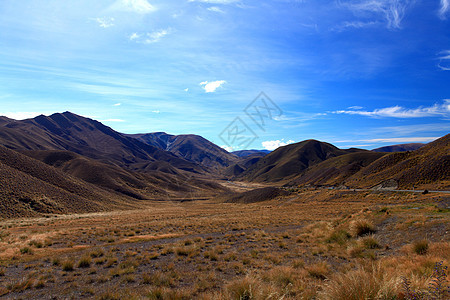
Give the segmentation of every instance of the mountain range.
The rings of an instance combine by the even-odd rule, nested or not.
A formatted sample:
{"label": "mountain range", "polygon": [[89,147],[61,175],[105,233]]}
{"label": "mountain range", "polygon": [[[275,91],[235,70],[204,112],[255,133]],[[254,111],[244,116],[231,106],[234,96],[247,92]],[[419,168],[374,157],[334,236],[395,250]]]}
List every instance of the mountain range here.
{"label": "mountain range", "polygon": [[144,201],[182,201],[187,198],[206,198],[230,192],[221,181],[228,180],[258,182],[270,185],[321,186],[346,186],[352,188],[369,188],[394,180],[399,188],[410,188],[420,186],[441,189],[449,189],[450,152],[448,135],[426,145],[396,145],[370,151],[356,148],[340,149],[329,143],[313,140],[308,140],[281,147],[271,152],[263,150],[247,150],[230,153],[199,135],[172,135],[162,132],[139,134],[126,134],[120,133],[97,121],[67,112],[18,121],[0,116],[0,217],[32,216],[47,213],[86,212],[138,207]]}

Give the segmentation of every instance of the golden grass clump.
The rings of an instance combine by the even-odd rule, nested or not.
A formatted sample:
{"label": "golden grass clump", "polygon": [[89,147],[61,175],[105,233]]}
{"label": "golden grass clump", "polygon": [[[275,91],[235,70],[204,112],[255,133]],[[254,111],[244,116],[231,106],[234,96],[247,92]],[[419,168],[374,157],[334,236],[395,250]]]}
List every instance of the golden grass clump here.
{"label": "golden grass clump", "polygon": [[354,236],[359,237],[367,235],[374,234],[376,231],[376,227],[370,221],[363,219],[358,219],[360,220],[356,220],[351,223],[351,230]]}
{"label": "golden grass clump", "polygon": [[324,300],[349,300],[372,299],[397,299],[400,289],[400,279],[386,272],[379,266],[373,266],[372,268],[368,269],[361,267],[355,270],[350,271],[344,274],[338,273],[333,276],[328,283],[326,283],[323,290],[319,294],[319,299]]}

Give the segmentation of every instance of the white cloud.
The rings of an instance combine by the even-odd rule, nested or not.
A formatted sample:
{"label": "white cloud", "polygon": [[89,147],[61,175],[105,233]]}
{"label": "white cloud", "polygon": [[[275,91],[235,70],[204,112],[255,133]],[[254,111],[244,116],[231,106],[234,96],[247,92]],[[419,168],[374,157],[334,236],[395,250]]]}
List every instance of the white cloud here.
{"label": "white cloud", "polygon": [[159,41],[162,37],[166,36],[169,32],[168,30],[161,30],[159,31],[155,31],[151,33],[147,33],[147,37],[144,42],[145,43],[154,43]]}
{"label": "white cloud", "polygon": [[284,142],[284,140],[274,140],[270,141],[266,141],[262,142],[262,145],[264,149],[272,151],[282,146],[286,146],[286,145],[294,143],[294,141],[293,140],[289,140],[286,142]]}
{"label": "white cloud", "polygon": [[364,108],[360,106],[351,106],[347,108],[349,109],[358,110],[359,110]]}
{"label": "white cloud", "polygon": [[189,91],[189,88],[185,88],[184,91],[187,92]]}
{"label": "white cloud", "polygon": [[450,8],[450,0],[441,0],[441,7],[439,11],[439,15],[441,19],[446,19],[446,15]]}
{"label": "white cloud", "polygon": [[5,116],[9,118],[17,120],[21,120],[33,118],[42,114],[47,115],[51,115],[49,114],[37,112],[7,112],[5,113],[0,113],[0,116]]}
{"label": "white cloud", "polygon": [[132,33],[129,38],[131,41],[135,40],[140,38],[140,35],[136,33]]}
{"label": "white cloud", "polygon": [[198,2],[214,4],[229,4],[238,2],[241,0],[189,0],[189,2]]}
{"label": "white cloud", "polygon": [[106,17],[102,18],[99,17],[97,18],[92,19],[97,22],[100,27],[104,28],[108,28],[114,26],[114,21],[115,19],[111,17],[109,18]]}
{"label": "white cloud", "polygon": [[150,112],[158,114],[161,112],[158,110],[154,110]]}
{"label": "white cloud", "polygon": [[119,119],[103,119],[105,120],[100,120],[100,122],[125,122],[125,120]]}
{"label": "white cloud", "polygon": [[371,130],[374,134],[374,135],[388,132],[391,134],[402,136],[400,135],[412,135],[417,133],[424,132],[430,133],[431,132],[450,132],[450,122],[446,123],[441,123],[423,124],[409,125],[391,126],[376,128]]}
{"label": "white cloud", "polygon": [[[385,20],[387,27],[393,29],[401,27],[401,23],[404,17],[407,7],[415,1],[413,0],[351,0],[344,2],[340,2],[341,5],[350,9],[356,16],[361,17],[367,17],[371,15],[381,17]],[[350,22],[347,24],[354,27],[364,25],[368,25],[372,22],[358,23],[360,22]]]}
{"label": "white cloud", "polygon": [[229,152],[230,152],[234,151],[233,147],[231,147],[224,145],[219,146]]}
{"label": "white cloud", "polygon": [[221,80],[217,81],[210,82],[206,81],[200,83],[200,84],[205,91],[206,93],[215,92],[217,88],[218,88],[222,85],[226,83],[226,81],[224,80]]}
{"label": "white cloud", "polygon": [[211,7],[208,8],[206,9],[213,12],[224,13],[224,11],[218,7],[216,6]]}
{"label": "white cloud", "polygon": [[379,24],[378,22],[371,21],[367,22],[357,21],[350,22],[346,21],[348,22],[344,22],[331,30],[341,32],[348,29],[359,29],[372,26]]}
{"label": "white cloud", "polygon": [[135,41],[137,43],[149,44],[158,42],[162,38],[167,35],[172,31],[169,27],[168,29],[164,29],[147,33],[133,33],[129,36],[129,40],[131,41]]}
{"label": "white cloud", "polygon": [[117,103],[112,106],[120,106],[121,104],[122,103]]}
{"label": "white cloud", "polygon": [[132,12],[140,14],[147,14],[156,10],[157,9],[146,0],[118,0],[113,4],[111,8],[114,10],[118,10]]}
{"label": "white cloud", "polygon": [[439,58],[440,62],[439,60],[438,67],[441,69],[445,71],[450,71],[450,50],[446,50],[446,51],[441,52],[441,56]]}
{"label": "white cloud", "polygon": [[425,107],[421,107],[413,109],[408,109],[400,106],[396,106],[378,109],[372,111],[352,110],[345,110],[335,111],[332,113],[341,114],[358,115],[377,118],[378,117],[410,118],[430,117],[445,116],[450,116],[450,100],[446,99],[443,104],[434,104],[433,106]]}

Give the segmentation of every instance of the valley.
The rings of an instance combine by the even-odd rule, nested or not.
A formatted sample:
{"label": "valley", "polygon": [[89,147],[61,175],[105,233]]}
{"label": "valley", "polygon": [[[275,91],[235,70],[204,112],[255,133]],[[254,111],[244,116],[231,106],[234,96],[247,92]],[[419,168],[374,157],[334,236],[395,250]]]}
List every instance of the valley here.
{"label": "valley", "polygon": [[429,292],[436,266],[449,264],[450,162],[450,134],[425,145],[395,145],[380,152],[354,148],[342,149],[325,142],[309,140],[284,146],[272,151],[249,150],[230,153],[198,135],[172,135],[160,132],[134,135],[120,133],[94,120],[66,112],[19,121],[1,118],[0,130],[0,297],[7,299],[65,299],[70,298],[111,299],[361,299],[361,295],[369,299],[406,299],[405,277],[411,289]]}

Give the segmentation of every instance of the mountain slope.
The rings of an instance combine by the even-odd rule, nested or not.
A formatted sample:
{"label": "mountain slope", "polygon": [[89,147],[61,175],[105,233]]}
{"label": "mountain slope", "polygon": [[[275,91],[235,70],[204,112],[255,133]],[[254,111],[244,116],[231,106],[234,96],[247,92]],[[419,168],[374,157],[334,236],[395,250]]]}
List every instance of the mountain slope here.
{"label": "mountain slope", "polygon": [[198,135],[171,135],[161,132],[154,133],[130,135],[126,135],[135,138],[143,142],[148,144],[170,152],[184,159],[204,166],[211,170],[217,171],[229,166],[238,161],[237,157],[211,142]]}
{"label": "mountain slope", "polygon": [[382,147],[374,149],[371,151],[378,152],[394,152],[409,151],[413,151],[418,149],[422,147],[427,144],[419,143],[410,143],[406,144],[402,144],[387,146]]}
{"label": "mountain slope", "polygon": [[289,185],[304,185],[308,184],[313,185],[318,185],[335,186],[344,185],[347,178],[353,175],[376,160],[385,155],[386,153],[367,151],[362,151],[360,152],[350,153],[328,159],[322,162],[312,166],[306,170],[290,182]]}
{"label": "mountain slope", "polygon": [[140,164],[151,162],[168,162],[177,169],[202,172],[202,168],[171,153],[157,148],[117,132],[97,121],[68,112],[64,113],[57,113],[47,117],[42,115],[35,118],[19,121],[4,122],[0,124],[0,144],[12,149],[21,150],[67,150],[104,162],[130,168],[138,168]]}
{"label": "mountain slope", "polygon": [[122,208],[133,207],[131,199],[116,193],[105,190],[71,176],[41,162],[10,149],[0,146],[0,217],[34,216],[40,213],[90,212]]}
{"label": "mountain slope", "polygon": [[450,134],[441,138],[426,145],[415,151],[409,152],[398,152],[389,154],[382,157],[375,161],[365,168],[361,170],[347,180],[347,184],[352,187],[362,187],[366,188],[375,186],[389,180],[395,180],[398,184],[399,189],[411,189],[420,186],[436,189],[446,189],[450,188]]}
{"label": "mountain slope", "polygon": [[239,157],[244,157],[252,155],[265,156],[265,155],[270,153],[272,151],[266,150],[238,150],[240,151],[236,151],[230,152],[233,154]]}
{"label": "mountain slope", "polygon": [[311,166],[330,158],[346,154],[350,152],[354,152],[354,150],[342,150],[330,144],[313,140],[308,140],[301,142],[281,147],[260,159],[257,163],[242,174],[240,178],[245,180],[261,182],[271,182],[284,181],[292,179]]}

